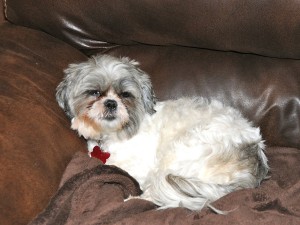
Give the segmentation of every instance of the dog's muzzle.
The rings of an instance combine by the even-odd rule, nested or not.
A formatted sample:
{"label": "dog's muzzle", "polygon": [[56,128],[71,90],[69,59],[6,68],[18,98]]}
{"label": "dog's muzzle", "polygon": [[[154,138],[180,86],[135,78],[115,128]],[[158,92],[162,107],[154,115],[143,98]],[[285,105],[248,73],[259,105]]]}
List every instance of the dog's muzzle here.
{"label": "dog's muzzle", "polygon": [[117,109],[118,105],[116,101],[114,100],[109,99],[104,102],[104,106],[106,107],[106,111],[104,115],[104,118],[109,121],[114,120],[116,117],[115,113]]}

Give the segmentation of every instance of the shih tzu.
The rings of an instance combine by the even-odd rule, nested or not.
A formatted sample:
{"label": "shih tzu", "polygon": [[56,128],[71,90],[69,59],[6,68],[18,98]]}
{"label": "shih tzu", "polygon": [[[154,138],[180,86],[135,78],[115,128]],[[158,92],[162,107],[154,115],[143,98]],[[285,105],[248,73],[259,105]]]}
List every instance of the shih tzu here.
{"label": "shih tzu", "polygon": [[145,72],[138,68],[138,63],[125,57],[117,58],[107,55],[97,55],[80,64],[71,64],[65,71],[65,79],[58,85],[56,97],[60,106],[71,119],[71,127],[87,140],[90,153],[96,145],[111,155],[106,164],[118,166],[134,177],[139,183],[143,192],[140,198],[150,200],[162,208],[177,207],[185,207],[192,210],[199,210],[206,206],[220,212],[212,207],[210,203],[229,193],[240,189],[257,187],[266,176],[268,170],[267,159],[264,153],[264,145],[259,128],[256,128],[242,116],[240,112],[215,100],[209,100],[201,97],[183,98],[161,102],[157,102],[152,87],[149,77]]}

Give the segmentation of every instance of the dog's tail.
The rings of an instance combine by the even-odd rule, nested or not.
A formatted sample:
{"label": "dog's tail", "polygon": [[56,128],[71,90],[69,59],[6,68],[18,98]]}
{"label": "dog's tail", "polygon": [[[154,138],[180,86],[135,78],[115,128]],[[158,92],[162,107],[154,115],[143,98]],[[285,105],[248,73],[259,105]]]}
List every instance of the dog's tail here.
{"label": "dog's tail", "polygon": [[233,185],[229,185],[211,184],[203,182],[195,178],[185,178],[171,174],[168,174],[165,178],[153,184],[149,191],[151,192],[151,198],[154,202],[160,206],[160,209],[176,207],[183,207],[187,208],[191,210],[200,210],[205,207],[207,207],[219,214],[227,214],[229,211],[223,211],[216,208],[211,205],[212,202],[233,191],[239,189],[239,188]]}

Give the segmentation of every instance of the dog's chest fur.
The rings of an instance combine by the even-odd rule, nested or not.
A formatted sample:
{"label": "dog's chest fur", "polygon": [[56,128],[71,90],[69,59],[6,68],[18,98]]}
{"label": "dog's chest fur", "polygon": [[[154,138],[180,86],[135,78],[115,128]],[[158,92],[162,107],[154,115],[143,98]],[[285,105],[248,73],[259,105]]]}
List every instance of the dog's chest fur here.
{"label": "dog's chest fur", "polygon": [[158,135],[154,133],[141,132],[128,140],[118,142],[114,142],[103,146],[104,150],[110,152],[111,155],[106,164],[118,166],[127,172],[131,175],[143,186],[144,182],[147,177],[150,170],[154,170],[157,162],[156,157],[156,151],[158,143]]}
{"label": "dog's chest fur", "polygon": [[[131,138],[126,140],[119,140],[115,138],[109,139],[103,142],[101,146],[104,150],[109,152],[111,155],[106,164],[117,166],[121,168],[126,171],[136,179],[142,187],[146,180],[148,176],[150,171],[155,171],[157,167],[158,162],[157,153],[161,136],[160,128],[161,126],[158,121],[157,115],[146,115],[141,125],[138,133]],[[157,111],[161,110],[162,105],[157,107]]]}

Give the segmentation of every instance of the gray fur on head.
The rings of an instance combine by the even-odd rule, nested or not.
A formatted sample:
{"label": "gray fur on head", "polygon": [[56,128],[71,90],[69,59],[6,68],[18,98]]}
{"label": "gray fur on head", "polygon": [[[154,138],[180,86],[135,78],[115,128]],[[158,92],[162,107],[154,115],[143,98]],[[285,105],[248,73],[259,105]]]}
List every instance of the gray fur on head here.
{"label": "gray fur on head", "polygon": [[[136,133],[140,123],[145,113],[152,114],[155,112],[154,108],[156,100],[149,77],[145,72],[138,68],[138,62],[137,62],[126,57],[118,58],[107,55],[97,55],[92,57],[88,61],[77,64],[72,64],[64,71],[65,75],[64,80],[58,85],[57,89],[56,98],[59,105],[65,112],[69,118],[73,118],[85,112],[88,106],[88,102],[91,101],[88,95],[89,91],[97,90],[102,93],[104,93],[111,88],[117,92],[128,91],[133,96],[132,101],[128,106],[126,106],[129,116],[130,121],[126,125],[127,136],[131,136]],[[134,108],[129,107],[134,105]]]}

